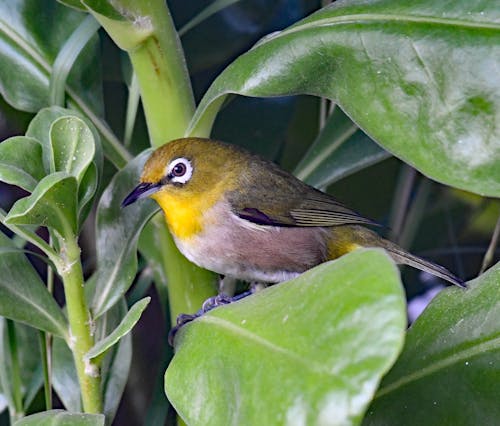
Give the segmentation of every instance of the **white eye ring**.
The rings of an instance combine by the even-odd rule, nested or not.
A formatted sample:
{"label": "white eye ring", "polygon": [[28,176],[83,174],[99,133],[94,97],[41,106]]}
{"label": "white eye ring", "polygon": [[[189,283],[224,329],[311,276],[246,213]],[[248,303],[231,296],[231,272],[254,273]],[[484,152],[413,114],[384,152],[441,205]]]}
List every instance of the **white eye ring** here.
{"label": "white eye ring", "polygon": [[193,168],[190,160],[181,157],[171,161],[167,168],[167,175],[169,178],[170,182],[184,184],[188,182],[192,176]]}

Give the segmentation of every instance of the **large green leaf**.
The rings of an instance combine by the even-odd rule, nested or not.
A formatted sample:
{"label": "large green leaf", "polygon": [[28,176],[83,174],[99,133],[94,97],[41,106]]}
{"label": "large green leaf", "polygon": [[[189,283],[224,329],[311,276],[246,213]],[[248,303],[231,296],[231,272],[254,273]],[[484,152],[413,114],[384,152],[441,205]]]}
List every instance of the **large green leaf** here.
{"label": "large green leaf", "polygon": [[16,136],[3,141],[0,145],[0,181],[19,186],[28,191],[32,192],[39,181],[45,175],[42,163],[42,147],[36,140],[28,137]]}
{"label": "large green leaf", "polygon": [[[0,61],[3,65],[0,69],[0,92],[9,103],[17,109],[33,112],[50,105],[49,90],[49,80],[53,64],[60,49],[82,21],[87,15],[61,5],[54,1],[48,2],[41,2],[37,0],[0,2]],[[68,88],[71,98],[101,115],[102,111],[101,68],[97,66],[98,38],[95,36],[79,56],[68,78]]]}
{"label": "large green leaf", "polygon": [[144,164],[151,151],[146,151],[137,157],[116,174],[102,196],[98,206],[96,231],[97,235],[96,245],[98,264],[96,274],[96,288],[91,307],[95,316],[100,316],[123,296],[132,283],[137,271],[137,242],[142,229],[158,208],[152,200],[144,200],[139,203],[135,203],[122,209],[121,202],[137,183]]}
{"label": "large green leaf", "polygon": [[212,311],[184,327],[176,338],[176,354],[166,373],[165,384],[167,396],[183,419],[190,425],[263,424],[295,424],[358,425],[377,388],[379,381],[395,360],[403,344],[406,325],[405,301],[397,268],[382,250],[357,250],[335,261],[320,265],[292,281],[274,286],[240,301]]}
{"label": "large green leaf", "polygon": [[6,223],[17,224],[46,226],[57,231],[61,236],[65,236],[69,233],[75,235],[77,227],[76,215],[77,209],[77,182],[75,177],[71,176],[64,172],[58,172],[47,176],[40,181],[32,194],[17,201],[12,207],[5,220]]}
{"label": "large green leaf", "polygon": [[470,284],[468,289],[450,288],[438,295],[409,330],[405,347],[395,366],[384,379],[365,420],[365,425],[390,425],[394,424],[439,426],[444,425],[496,425],[500,416],[500,405],[497,398],[500,393],[500,309],[500,262]]}
{"label": "large green leaf", "polygon": [[13,426],[104,426],[105,422],[105,417],[101,414],[72,413],[62,410],[50,410],[25,417],[15,422]]}
{"label": "large green leaf", "polygon": [[356,0],[348,2],[336,2],[285,30],[268,36],[230,65],[213,83],[200,104],[188,134],[206,134],[225,97],[231,93],[253,96],[272,96],[304,93],[333,98],[365,132],[388,150],[435,180],[484,195],[500,196],[500,83],[495,76],[500,65],[500,7],[488,0],[461,0],[450,3],[425,0],[403,2],[396,0]]}
{"label": "large green leaf", "polygon": [[323,188],[342,178],[389,157],[389,153],[377,145],[352,122],[338,107],[329,117],[324,127],[308,151],[297,166],[294,173],[298,178],[313,186]]}
{"label": "large green leaf", "polygon": [[18,251],[10,239],[0,232],[0,247],[5,250],[0,250],[0,315],[27,324],[31,326],[66,338],[68,333],[68,328],[66,320],[61,310],[25,256]]}
{"label": "large green leaf", "polygon": [[[52,104],[50,97],[50,76],[54,74],[54,64],[56,57],[71,35],[88,15],[71,9],[55,2],[41,2],[37,0],[19,0],[15,1],[0,2],[0,64],[0,93],[10,105],[24,111],[37,111]],[[99,58],[99,40],[96,34],[80,53],[77,60],[72,66],[66,84],[67,103],[86,116],[95,126],[103,136],[104,148],[111,161],[122,167],[130,156],[103,120],[102,83],[101,68],[98,64]]]}

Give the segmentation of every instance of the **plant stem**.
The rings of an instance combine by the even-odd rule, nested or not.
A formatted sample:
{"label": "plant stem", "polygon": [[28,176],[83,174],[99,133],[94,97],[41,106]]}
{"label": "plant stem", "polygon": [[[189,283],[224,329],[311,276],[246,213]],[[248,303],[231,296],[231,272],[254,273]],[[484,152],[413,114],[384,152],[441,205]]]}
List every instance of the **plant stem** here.
{"label": "plant stem", "polygon": [[98,366],[85,359],[84,355],[90,350],[94,343],[91,327],[90,314],[85,300],[83,275],[80,257],[80,250],[75,237],[70,236],[61,242],[61,251],[63,262],[58,271],[62,278],[64,287],[68,317],[70,328],[70,339],[69,344],[72,351],[79,380],[84,411],[88,413],[102,413],[101,387],[100,382],[100,374]]}
{"label": "plant stem", "polygon": [[[116,19],[111,14],[105,16],[96,11],[91,11],[117,45],[129,54],[139,85],[152,147],[157,147],[174,139],[183,137],[194,113],[194,101],[182,47],[167,6],[163,0],[151,0],[147,2],[134,2],[130,0],[117,0],[112,3],[115,10],[124,19]],[[165,232],[165,222],[161,218],[154,221],[162,240],[161,247],[164,261],[162,266],[168,279],[168,288],[170,309],[172,320],[180,313],[193,312],[198,310],[204,300],[215,293],[214,275],[197,267],[186,260],[177,249],[170,236]],[[211,128],[204,128],[202,136],[208,136]]]}

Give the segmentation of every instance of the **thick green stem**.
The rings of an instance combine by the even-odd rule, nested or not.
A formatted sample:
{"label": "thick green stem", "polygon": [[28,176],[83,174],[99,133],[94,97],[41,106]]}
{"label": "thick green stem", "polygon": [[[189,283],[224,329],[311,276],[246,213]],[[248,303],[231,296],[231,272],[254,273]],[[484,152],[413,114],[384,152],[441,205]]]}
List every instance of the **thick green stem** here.
{"label": "thick green stem", "polygon": [[[114,10],[124,19],[118,19],[110,13],[106,16],[96,11],[91,11],[118,46],[128,52],[138,81],[152,146],[157,147],[174,139],[183,137],[194,113],[194,103],[190,81],[181,44],[167,6],[163,0],[151,0],[147,2],[135,2],[131,0],[115,0],[113,4]],[[155,224],[162,236],[163,267],[167,275],[170,310],[173,320],[179,313],[195,312],[207,298],[215,293],[214,275],[195,266],[186,260],[177,249],[170,236],[164,231],[165,227],[163,220],[156,219]]]}
{"label": "thick green stem", "polygon": [[100,377],[100,372],[98,366],[85,359],[84,355],[90,350],[94,343],[91,326],[91,320],[84,293],[84,284],[79,247],[74,237],[68,237],[61,245],[61,254],[64,260],[59,269],[59,273],[63,280],[70,331],[70,340],[69,344],[72,351],[80,385],[83,407],[85,413],[102,413],[102,408]]}

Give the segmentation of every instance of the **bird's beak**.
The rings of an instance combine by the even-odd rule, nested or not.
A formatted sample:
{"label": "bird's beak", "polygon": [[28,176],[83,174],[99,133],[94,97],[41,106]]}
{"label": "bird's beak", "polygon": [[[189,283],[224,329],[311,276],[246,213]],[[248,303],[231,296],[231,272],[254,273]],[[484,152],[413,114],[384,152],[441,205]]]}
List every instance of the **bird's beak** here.
{"label": "bird's beak", "polygon": [[142,183],[136,186],[125,198],[122,202],[120,206],[124,207],[129,205],[140,199],[147,197],[156,192],[161,188],[161,183]]}

